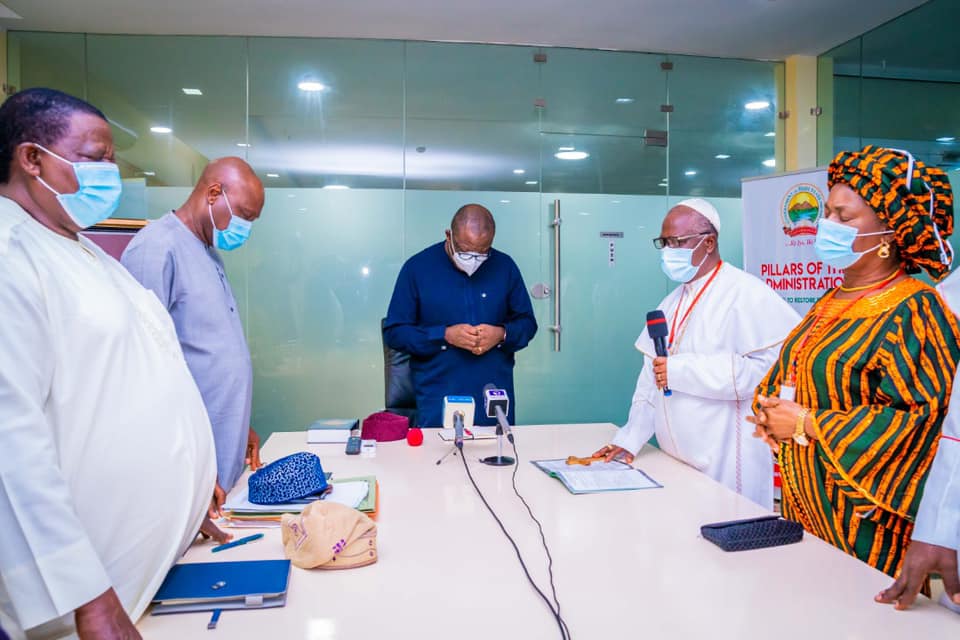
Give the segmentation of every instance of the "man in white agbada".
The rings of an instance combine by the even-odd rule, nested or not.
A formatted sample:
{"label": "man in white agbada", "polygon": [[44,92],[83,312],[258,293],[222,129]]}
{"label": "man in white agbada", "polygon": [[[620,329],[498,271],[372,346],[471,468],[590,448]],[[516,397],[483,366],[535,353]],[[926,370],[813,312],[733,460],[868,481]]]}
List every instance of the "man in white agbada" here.
{"label": "man in white agbada", "polygon": [[210,531],[205,515],[212,496],[216,469],[210,425],[201,398],[184,361],[170,317],[152,293],[142,288],[119,263],[77,232],[111,215],[119,201],[121,185],[110,128],[103,114],[82,100],[49,89],[31,89],[12,96],[0,108],[0,409],[0,627],[13,638],[94,637],[140,638],[133,622],[143,613],[167,572],[202,527]]}
{"label": "man in white agbada", "polygon": [[[749,412],[754,389],[779,355],[780,344],[800,319],[796,312],[778,295],[758,279],[721,260],[718,247],[719,214],[709,202],[695,198],[682,201],[668,212],[662,224],[661,236],[653,241],[661,253],[661,266],[668,277],[681,284],[660,303],[669,327],[668,357],[656,357],[654,344],[645,329],[634,346],[646,356],[636,387],[627,422],[609,445],[595,452],[609,460],[620,457],[631,463],[635,453],[655,434],[662,450],[770,510],[773,506],[773,460],[768,447],[754,437],[743,417]],[[669,388],[673,395],[664,397],[663,388]]]}
{"label": "man in white agbada", "polygon": [[[897,609],[910,608],[929,574],[938,572],[943,580],[944,591],[940,603],[960,613],[960,519],[960,375],[954,382],[947,415],[943,423],[938,448],[923,491],[910,544],[904,557],[900,573],[894,583],[875,597],[876,602],[895,604]],[[960,320],[960,271],[955,271],[936,287],[938,291]]]}

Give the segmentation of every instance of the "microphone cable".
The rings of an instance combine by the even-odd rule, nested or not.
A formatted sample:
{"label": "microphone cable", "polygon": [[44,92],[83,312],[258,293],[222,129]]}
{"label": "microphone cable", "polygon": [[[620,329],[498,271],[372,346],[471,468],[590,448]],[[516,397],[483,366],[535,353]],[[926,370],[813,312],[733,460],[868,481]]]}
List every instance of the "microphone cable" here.
{"label": "microphone cable", "polygon": [[563,619],[560,612],[560,604],[558,600],[554,579],[553,564],[553,559],[546,540],[544,531],[541,522],[537,519],[528,503],[520,493],[518,489],[516,480],[518,471],[520,466],[520,459],[514,437],[509,439],[513,449],[515,460],[515,464],[512,476],[512,484],[514,492],[526,509],[530,517],[537,526],[541,539],[542,545],[548,559],[548,565],[549,581],[555,607],[556,616],[566,633],[566,638],[571,638],[570,633],[566,623]]}
{"label": "microphone cable", "polygon": [[488,502],[475,480],[466,459],[461,450],[461,457],[464,468],[471,483],[484,505],[512,546],[528,581],[550,610],[560,630],[562,640],[569,640],[569,635],[565,623],[562,619],[547,595],[540,589],[533,579],[524,561],[518,546],[515,541]]}

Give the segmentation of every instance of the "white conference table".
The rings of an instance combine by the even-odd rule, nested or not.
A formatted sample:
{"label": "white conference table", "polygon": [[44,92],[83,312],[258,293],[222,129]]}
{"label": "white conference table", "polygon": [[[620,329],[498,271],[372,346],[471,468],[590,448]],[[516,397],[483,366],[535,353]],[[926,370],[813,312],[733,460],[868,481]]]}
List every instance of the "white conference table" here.
{"label": "white conference table", "polygon": [[[871,597],[889,584],[890,578],[808,534],[800,544],[729,554],[698,536],[703,523],[765,515],[765,510],[650,446],[633,463],[665,487],[661,489],[572,496],[561,483],[529,464],[529,460],[587,455],[610,440],[616,429],[609,423],[515,428],[521,458],[517,484],[544,527],[554,559],[555,580],[562,613],[574,639],[627,637],[664,638],[820,638],[834,640],[960,637],[960,616],[922,597],[908,613],[873,603]],[[265,462],[302,449],[316,452],[333,478],[375,474],[380,482],[381,502],[378,520],[378,563],[342,572],[292,569],[287,605],[282,608],[223,612],[216,631],[205,630],[210,613],[144,616],[137,625],[146,639],[205,637],[320,640],[397,638],[522,639],[559,638],[555,619],[525,579],[513,550],[470,486],[459,457],[449,456],[439,467],[435,463],[451,446],[427,429],[422,447],[413,448],[404,441],[378,444],[375,458],[344,455],[342,445],[307,445],[304,432],[273,433],[262,449]],[[496,442],[467,440],[464,450],[477,483],[519,544],[533,577],[547,593],[546,559],[536,529],[511,487],[512,467],[496,468],[480,464],[478,458],[496,453]],[[182,562],[283,558],[279,529],[272,529],[259,541],[212,555],[210,542],[194,544]],[[251,531],[233,529],[237,538]]]}

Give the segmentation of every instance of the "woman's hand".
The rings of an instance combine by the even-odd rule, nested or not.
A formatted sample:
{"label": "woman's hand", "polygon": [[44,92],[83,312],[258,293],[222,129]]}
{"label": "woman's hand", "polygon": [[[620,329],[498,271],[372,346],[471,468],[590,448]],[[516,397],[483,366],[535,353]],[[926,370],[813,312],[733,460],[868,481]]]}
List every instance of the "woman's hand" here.
{"label": "woman's hand", "polygon": [[798,416],[803,407],[795,402],[776,398],[770,398],[760,395],[758,401],[760,407],[756,412],[755,416],[746,416],[747,421],[756,426],[754,436],[763,439],[774,452],[778,451],[780,442],[791,439],[796,431],[796,424]]}

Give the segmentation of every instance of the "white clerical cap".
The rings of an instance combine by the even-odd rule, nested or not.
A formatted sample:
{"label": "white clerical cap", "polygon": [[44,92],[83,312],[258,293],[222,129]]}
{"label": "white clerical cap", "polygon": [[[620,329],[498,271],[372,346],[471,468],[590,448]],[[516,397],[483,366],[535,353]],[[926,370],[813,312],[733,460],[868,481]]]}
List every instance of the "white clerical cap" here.
{"label": "white clerical cap", "polygon": [[680,202],[675,206],[683,206],[692,209],[700,214],[714,226],[718,233],[721,227],[719,214],[715,207],[705,199],[699,198],[690,198]]}

